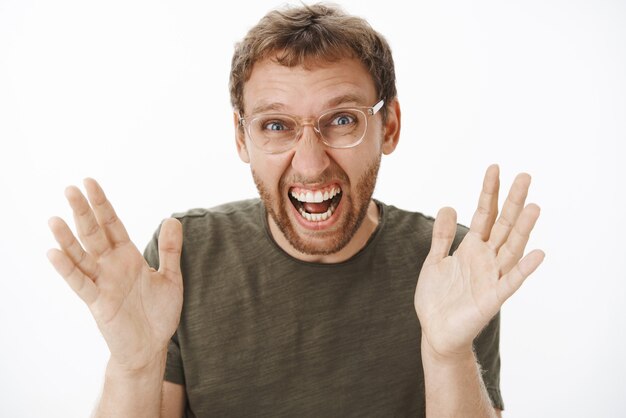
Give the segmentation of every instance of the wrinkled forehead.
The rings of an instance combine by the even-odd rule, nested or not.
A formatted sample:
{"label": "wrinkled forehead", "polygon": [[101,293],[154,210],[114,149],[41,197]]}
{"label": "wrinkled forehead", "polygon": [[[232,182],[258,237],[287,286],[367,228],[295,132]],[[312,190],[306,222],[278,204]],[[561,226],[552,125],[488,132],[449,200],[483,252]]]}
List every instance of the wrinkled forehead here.
{"label": "wrinkled forehead", "polygon": [[373,79],[363,64],[355,58],[342,58],[332,61],[319,61],[307,60],[301,65],[292,66],[282,65],[274,56],[255,63],[243,89],[244,109],[244,114],[252,114],[271,111],[280,112],[307,112],[324,110],[331,107],[344,106],[371,106],[376,97],[376,91]]}

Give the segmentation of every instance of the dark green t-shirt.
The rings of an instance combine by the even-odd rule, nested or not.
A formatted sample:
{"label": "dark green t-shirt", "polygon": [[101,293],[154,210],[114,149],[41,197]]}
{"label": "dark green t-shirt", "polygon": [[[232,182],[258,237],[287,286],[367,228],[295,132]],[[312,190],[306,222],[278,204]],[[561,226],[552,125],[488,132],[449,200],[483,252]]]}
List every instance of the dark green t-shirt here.
{"label": "dark green t-shirt", "polygon": [[[425,402],[423,372],[420,354],[420,326],[415,312],[413,298],[419,272],[430,247],[433,219],[377,202],[381,212],[379,226],[364,248],[349,260],[335,264],[308,263],[295,259],[282,250],[270,236],[264,207],[259,199],[228,204],[209,210],[194,210],[174,216],[183,223],[184,239],[181,263],[184,283],[184,302],[179,327],[169,346],[165,379],[185,386],[188,400],[186,417],[424,417]],[[475,341],[475,350],[483,371],[483,377],[494,405],[503,408],[499,388],[499,316],[496,316]],[[152,267],[159,268],[156,235],[144,254]],[[453,248],[457,247],[467,229],[459,227]]]}

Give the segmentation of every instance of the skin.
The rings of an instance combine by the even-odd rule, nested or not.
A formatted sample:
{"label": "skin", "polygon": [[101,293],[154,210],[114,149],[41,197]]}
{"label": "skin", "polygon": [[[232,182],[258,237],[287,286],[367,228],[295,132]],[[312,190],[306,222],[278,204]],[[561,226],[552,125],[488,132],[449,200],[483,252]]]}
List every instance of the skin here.
{"label": "skin", "polygon": [[67,187],[65,194],[74,214],[74,219],[80,242],[61,218],[50,218],[49,226],[60,248],[48,251],[48,258],[58,272],[89,308],[110,350],[110,358],[107,366],[104,389],[96,416],[119,416],[154,417],[160,414],[162,383],[167,344],[177,327],[182,307],[182,277],[179,264],[182,245],[182,226],[175,218],[164,221],[159,236],[160,267],[158,271],[150,268],[136,247],[130,240],[125,228],[97,182],[87,178],[84,183],[88,199],[75,186]]}
{"label": "skin", "polygon": [[[369,118],[366,136],[360,145],[347,149],[332,149],[323,144],[311,126],[306,126],[294,149],[278,154],[267,154],[257,148],[243,130],[237,129],[238,115],[235,113],[236,143],[240,158],[250,164],[257,187],[270,215],[269,222],[271,232],[278,244],[289,254],[299,259],[312,262],[335,263],[348,259],[362,248],[378,224],[378,209],[371,199],[381,155],[392,153],[398,142],[400,126],[400,113],[398,101],[392,101],[385,124],[380,113]],[[350,59],[308,69],[302,67],[288,68],[267,59],[256,64],[244,88],[244,114],[256,113],[255,109],[271,108],[273,112],[285,113],[307,117],[313,117],[330,108],[354,106],[366,107],[375,104],[379,99],[372,79],[359,61]],[[335,224],[320,229],[302,224],[289,199],[289,190],[294,187],[316,190],[331,185],[339,185],[342,190],[341,206],[334,215]],[[341,96],[355,95],[359,100],[337,101]]]}
{"label": "skin", "polygon": [[479,332],[500,309],[502,305],[540,265],[546,255],[540,250],[534,250],[524,256],[525,247],[541,211],[536,204],[525,204],[531,177],[524,173],[517,175],[498,217],[499,167],[494,164],[487,169],[477,209],[473,217],[469,232],[453,255],[448,255],[456,232],[456,212],[451,208],[440,209],[434,224],[432,245],[419,277],[415,295],[415,308],[422,327],[422,357],[425,377],[426,397],[426,413],[427,417],[449,416],[479,417],[500,416],[500,411],[492,409],[484,387],[472,348],[472,342]]}
{"label": "skin", "polygon": [[[181,224],[175,219],[164,220],[159,237],[160,267],[158,271],[150,268],[132,242],[103,191],[94,179],[85,179],[86,197],[74,186],[66,188],[66,196],[73,211],[78,239],[61,218],[51,218],[49,226],[60,248],[48,251],[50,262],[89,308],[109,347],[111,355],[107,368],[103,393],[95,416],[181,417],[185,404],[185,387],[162,381],[168,340],[176,329],[182,306],[182,279],[179,262],[183,239]],[[472,340],[543,260],[544,253],[537,249],[524,256],[526,244],[539,215],[539,206],[525,203],[530,181],[528,174],[518,174],[498,217],[499,168],[491,165],[486,173],[478,206],[467,235],[454,255],[448,255],[456,230],[456,214],[452,208],[442,208],[434,224],[432,246],[420,274],[415,294],[415,310],[422,326],[422,357],[425,379],[427,417],[492,417],[500,414],[491,407],[472,349]],[[283,250],[301,260],[328,263],[341,262],[353,256],[363,247],[378,224],[378,210],[370,197],[381,155],[394,152],[400,133],[400,108],[396,99],[387,105],[388,117],[384,123],[380,114],[371,117],[366,139],[357,147],[341,150],[327,148],[308,125],[293,149],[280,154],[266,154],[255,148],[241,131],[237,130],[236,143],[241,160],[250,164],[255,180],[268,207],[270,231]],[[310,118],[335,105],[332,100],[347,93],[358,96],[358,102],[343,105],[370,106],[378,100],[372,80],[359,62],[347,59],[311,69],[282,67],[267,61],[257,63],[244,89],[245,111],[270,104],[281,112]],[[291,187],[317,188],[331,184],[339,185],[344,195],[332,221],[317,227],[299,221],[287,194]],[[337,249],[332,252],[325,251],[330,245]]]}

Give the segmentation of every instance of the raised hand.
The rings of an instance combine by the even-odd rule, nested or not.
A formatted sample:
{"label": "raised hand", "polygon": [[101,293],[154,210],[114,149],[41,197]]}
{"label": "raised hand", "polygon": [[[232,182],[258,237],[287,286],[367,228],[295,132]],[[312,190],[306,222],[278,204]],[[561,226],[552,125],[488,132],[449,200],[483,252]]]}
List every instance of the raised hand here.
{"label": "raised hand", "polygon": [[440,210],[435,221],[431,248],[419,276],[415,296],[415,308],[421,324],[423,341],[437,354],[446,357],[451,357],[471,351],[474,338],[498,311],[504,302],[521,286],[524,281],[543,261],[544,253],[539,250],[534,250],[522,258],[530,234],[540,213],[539,207],[532,203],[524,207],[531,177],[523,173],[516,177],[498,219],[499,168],[495,165],[489,167],[486,173],[478,206],[470,226],[470,230],[452,256],[448,256],[456,231],[456,212],[449,207]]}
{"label": "raised hand", "polygon": [[140,369],[163,353],[178,324],[183,296],[180,256],[182,245],[182,227],[176,219],[168,219],[163,223],[159,237],[160,267],[158,271],[150,268],[136,247],[130,240],[126,230],[103,191],[94,179],[86,179],[84,183],[89,202],[77,187],[68,187],[65,194],[73,211],[74,219],[80,242],[75,237],[69,227],[62,219],[55,217],[50,219],[49,226],[60,248],[48,251],[48,258],[58,272],[89,308],[111,352],[111,359],[119,366],[128,370]]}

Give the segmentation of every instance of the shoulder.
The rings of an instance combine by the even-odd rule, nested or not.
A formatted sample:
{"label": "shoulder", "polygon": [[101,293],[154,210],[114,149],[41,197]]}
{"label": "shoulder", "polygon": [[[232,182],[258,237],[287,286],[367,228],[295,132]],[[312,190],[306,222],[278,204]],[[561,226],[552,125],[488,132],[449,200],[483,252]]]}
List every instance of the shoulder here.
{"label": "shoulder", "polygon": [[[377,202],[382,206],[384,227],[386,234],[394,240],[403,237],[410,237],[416,240],[418,244],[430,246],[435,218],[420,212],[401,209],[393,205]],[[466,226],[457,223],[457,230],[452,249],[455,250],[469,230]]]}
{"label": "shoulder", "polygon": [[211,208],[196,208],[183,212],[175,213],[171,216],[177,219],[182,223],[185,234],[204,233],[208,230],[223,229],[240,229],[248,227],[258,227],[262,216],[262,204],[260,199],[250,199],[227,203]]}
{"label": "shoulder", "polygon": [[[211,208],[198,208],[172,214],[172,217],[178,219],[183,227],[183,249],[181,257],[181,263],[196,259],[206,254],[227,254],[239,251],[249,251],[263,239],[265,229],[264,216],[264,210],[260,199],[251,199],[228,203]],[[144,252],[144,256],[151,266],[158,269],[158,239],[160,231],[160,225],[153,235]]]}
{"label": "shoulder", "polygon": [[[260,199],[250,199],[223,204],[212,208],[196,208],[183,212],[173,213],[172,217],[178,219],[183,227],[183,257],[197,254],[206,251],[227,251],[237,248],[248,248],[252,242],[258,242],[264,234],[265,229],[264,210]],[[143,255],[156,257],[158,245],[159,226]]]}
{"label": "shoulder", "polygon": [[261,201],[258,199],[249,199],[226,203],[210,208],[196,208],[181,212],[175,213],[171,216],[178,219],[182,222],[199,222],[213,218],[228,218],[234,216],[246,216],[252,213],[257,213],[261,207]]}

